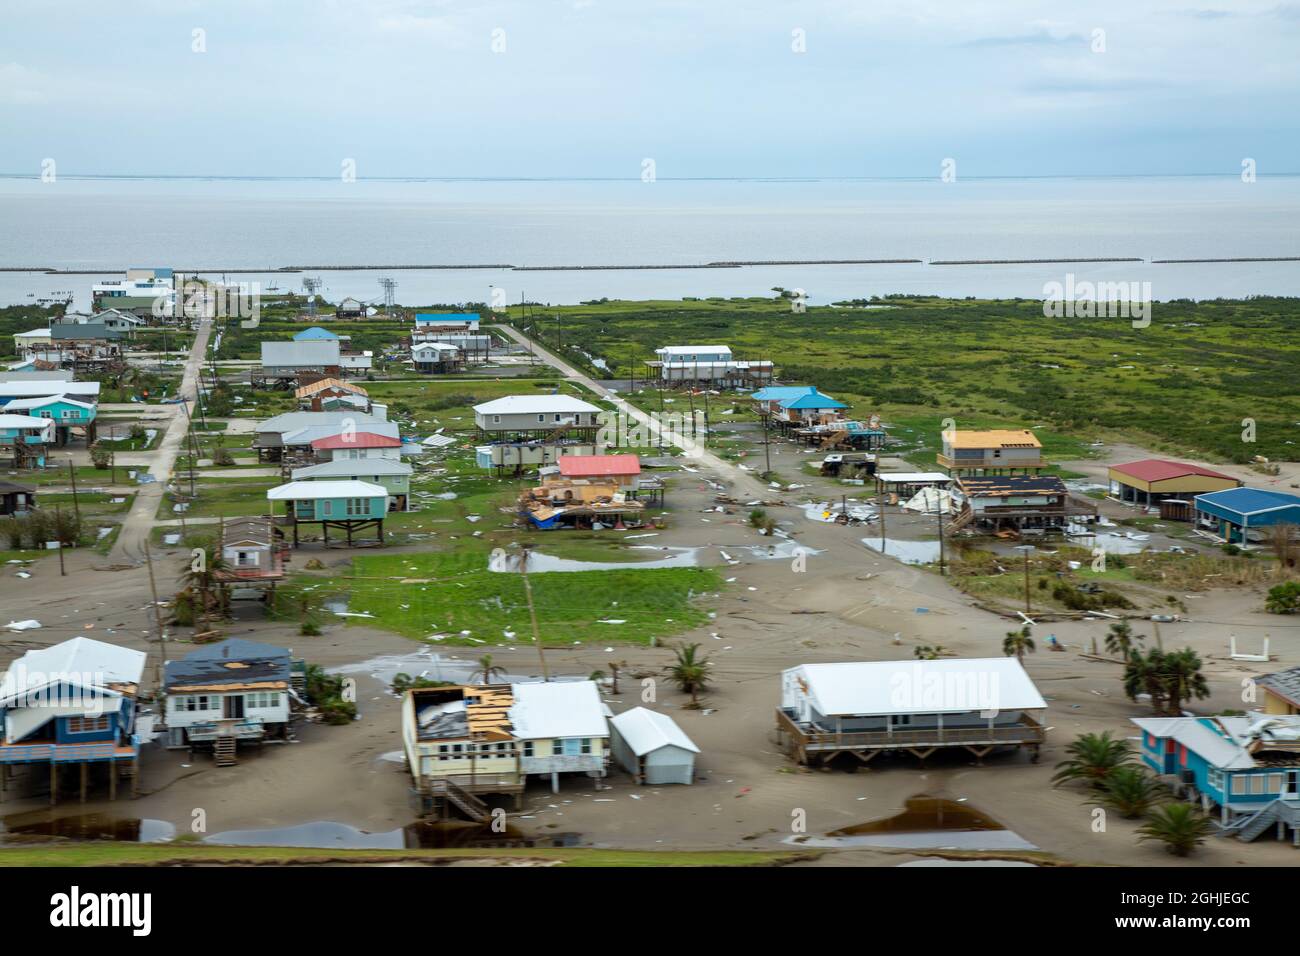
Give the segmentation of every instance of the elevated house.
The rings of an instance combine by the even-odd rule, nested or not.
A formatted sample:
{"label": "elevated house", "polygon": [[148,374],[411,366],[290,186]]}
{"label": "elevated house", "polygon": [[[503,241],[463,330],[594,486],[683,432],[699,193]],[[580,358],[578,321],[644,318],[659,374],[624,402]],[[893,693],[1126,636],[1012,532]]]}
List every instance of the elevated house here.
{"label": "elevated house", "polygon": [[[360,422],[361,413],[357,413],[340,426],[314,425],[283,434],[280,459],[282,470],[287,474],[290,469],[343,457],[397,457],[400,452],[400,441],[397,424],[386,422]],[[317,442],[323,441],[324,445],[317,447]]]}
{"label": "elevated house", "polygon": [[849,408],[846,404],[822,393],[812,386],[802,394],[781,399],[774,403],[770,414],[774,423],[783,428],[805,427],[810,425],[827,423],[841,418],[843,409]]}
{"label": "elevated house", "polygon": [[319,411],[327,410],[325,406],[331,403],[366,413],[370,411],[371,405],[369,394],[365,388],[331,377],[326,377],[298,387],[294,393],[302,410]]}
{"label": "elevated house", "polygon": [[641,785],[693,784],[695,758],[701,751],[670,716],[641,707],[636,707],[610,718],[612,754],[619,765]]}
{"label": "elevated house", "polygon": [[776,713],[778,737],[786,751],[800,764],[825,763],[840,755],[851,755],[865,765],[881,752],[907,752],[922,760],[941,748],[964,748],[980,759],[999,747],[1027,748],[1035,762],[1045,738],[1044,719],[1047,705],[1015,657],[985,659],[951,659],[810,664],[789,668],[782,673],[781,704]]}
{"label": "elevated house", "polygon": [[28,651],[10,665],[0,685],[0,715],[5,733],[0,748],[0,792],[7,788],[16,767],[48,765],[51,805],[58,801],[61,772],[75,766],[79,769],[81,801],[85,802],[90,770],[104,767],[111,797],[115,797],[119,777],[130,776],[134,793],[141,741],[136,731],[137,698],[146,657],[146,653],[78,636],[50,647]]}
{"label": "elevated house", "polygon": [[[1161,459],[1144,459],[1112,466],[1108,470],[1110,495],[1124,503],[1136,505],[1148,510],[1153,506],[1159,507],[1167,500],[1185,503],[1185,509],[1177,509],[1179,517],[1186,511],[1186,520],[1190,520],[1191,502],[1198,495],[1239,487],[1242,482],[1230,476],[1196,465]],[[1173,511],[1165,517],[1175,517]]]}
{"label": "elevated house", "polygon": [[313,465],[292,469],[292,481],[335,481],[340,480],[359,481],[383,486],[387,492],[390,511],[408,511],[410,502],[410,480],[413,469],[411,464],[393,458],[368,457],[364,458],[339,458]]}
{"label": "elevated house", "polygon": [[896,501],[906,501],[924,489],[948,490],[953,480],[951,476],[942,472],[898,472],[886,473],[876,472],[875,477],[877,493],[886,495]]}
{"label": "elevated house", "polygon": [[18,413],[2,412],[0,416],[0,454],[8,457],[14,469],[44,468],[50,448],[56,444],[55,432],[56,426],[52,418]]}
{"label": "elevated house", "polygon": [[1294,667],[1289,669],[1272,673],[1259,678],[1255,683],[1258,690],[1263,691],[1263,697],[1258,701],[1262,706],[1263,713],[1270,716],[1293,716],[1300,715],[1300,667]]}
{"label": "elevated house", "polygon": [[735,359],[729,346],[721,345],[664,346],[655,350],[658,360],[646,362],[651,377],[659,379],[660,383],[670,387],[682,385],[721,388],[757,388],[770,382],[775,368],[770,360],[748,361]]}
{"label": "elevated house", "polygon": [[365,305],[354,297],[345,297],[339,304],[336,309],[336,317],[340,319],[357,319],[364,318],[367,313]]}
{"label": "elevated house", "polygon": [[348,431],[312,440],[311,446],[318,459],[335,461],[380,458],[396,461],[400,460],[402,443],[399,437],[377,430]]}
{"label": "elevated house", "polygon": [[510,795],[519,807],[529,775],[548,777],[553,791],[558,791],[560,774],[576,773],[594,777],[605,775],[609,750],[608,712],[594,683],[587,680],[416,688],[407,692],[402,711],[403,742],[416,793],[425,812],[455,808],[473,819],[486,820],[490,815],[483,796]]}
{"label": "elevated house", "polygon": [[65,395],[82,402],[97,404],[101,388],[100,382],[94,381],[71,381],[61,378],[7,377],[0,381],[0,407],[6,406],[11,402],[19,399],[56,397]]}
{"label": "elevated house", "polygon": [[297,385],[301,378],[341,377],[340,348],[338,340],[320,340],[261,342],[261,364],[250,371],[250,381],[255,386],[274,388],[285,388]]}
{"label": "elevated house", "polygon": [[943,450],[937,455],[937,462],[953,476],[998,473],[1014,474],[1018,471],[1023,474],[1036,474],[1046,466],[1042,458],[1040,441],[1029,429],[1010,430],[950,430],[942,433]]}
{"label": "elevated house", "polygon": [[1220,825],[1244,841],[1251,841],[1274,827],[1280,840],[1289,828],[1293,844],[1300,848],[1300,716],[1272,716],[1255,713],[1248,716],[1132,718],[1132,722],[1142,731],[1141,758],[1144,764],[1169,783],[1185,799],[1198,802],[1207,813],[1217,807]]}
{"label": "elevated house", "polygon": [[94,309],[111,309],[134,315],[149,323],[168,323],[176,321],[182,310],[177,309],[177,293],[173,271],[165,268],[130,268],[123,279],[103,281],[92,285],[92,301]]}
{"label": "elevated house", "polygon": [[34,352],[44,353],[50,350],[51,342],[51,334],[48,326],[14,334],[13,337],[16,353],[23,358]]}
{"label": "elevated house", "polygon": [[562,480],[582,480],[599,479],[614,485],[623,490],[635,490],[641,474],[640,458],[634,454],[588,455],[574,455],[562,454],[557,461],[558,473]]}
{"label": "elevated house", "polygon": [[1224,542],[1244,544],[1265,542],[1277,525],[1300,526],[1300,496],[1286,492],[1245,487],[1239,487],[1195,496],[1193,500],[1197,527],[1208,531]]}
{"label": "elevated house", "polygon": [[219,546],[224,566],[212,573],[227,598],[234,589],[247,589],[268,590],[273,594],[275,585],[286,577],[287,556],[283,536],[269,516],[245,516],[222,520],[219,531]]}
{"label": "elevated house", "polygon": [[98,372],[121,366],[127,334],[110,328],[100,322],[56,321],[50,325],[51,340],[44,357],[53,361],[60,366],[83,372]]}
{"label": "elevated house", "polygon": [[341,341],[341,337],[335,333],[318,326],[313,326],[296,333],[292,336],[293,341]]}
{"label": "elevated house", "polygon": [[524,491],[520,496],[518,506],[519,514],[529,527],[541,530],[571,529],[596,530],[607,527],[618,529],[641,526],[646,504],[609,479],[548,477],[543,484]]}
{"label": "elevated house", "polygon": [[260,743],[270,740],[286,740],[291,738],[291,703],[296,697],[293,686],[293,667],[305,668],[304,661],[295,662],[289,650],[236,637],[198,648],[180,659],[166,662],[164,681],[167,741],[169,747],[210,747],[219,767],[235,763],[238,744]]}
{"label": "elevated house", "polygon": [[[253,447],[257,452],[259,461],[281,461],[286,447],[309,448],[311,441],[329,434],[336,434],[349,427],[372,429],[386,422],[376,414],[371,414],[348,411],[304,411],[285,413],[266,420],[256,426]],[[299,444],[286,446],[286,437]],[[315,432],[309,432],[309,429],[319,429]]]}
{"label": "elevated house", "polygon": [[6,516],[21,515],[28,513],[36,507],[36,488],[7,481],[0,481],[0,515]]}
{"label": "elevated house", "polygon": [[74,429],[78,430],[88,446],[95,442],[98,403],[84,401],[64,395],[40,398],[14,399],[5,406],[4,413],[42,419],[53,422],[53,444],[62,447],[74,439]]}
{"label": "elevated house", "polygon": [[462,353],[456,345],[439,342],[422,342],[411,345],[410,353],[414,370],[422,374],[442,374],[456,371],[463,367]]}
{"label": "elevated house", "polygon": [[476,313],[416,313],[414,317],[414,327],[416,331],[430,333],[448,333],[471,334],[479,332],[480,316]]}
{"label": "elevated house", "polygon": [[596,454],[604,449],[597,446],[600,407],[572,396],[561,394],[508,396],[474,406],[475,420],[480,444],[475,451],[478,466],[501,473],[509,468],[518,474],[523,468],[554,464],[561,454]]}
{"label": "elevated house", "polygon": [[348,377],[366,376],[373,368],[373,354],[370,350],[360,352],[341,352],[339,359],[339,365],[341,374]]}
{"label": "elevated house", "polygon": [[452,346],[458,350],[458,357],[462,363],[481,363],[490,361],[493,338],[489,335],[470,332],[444,331],[416,328],[410,334],[410,344],[412,348],[418,345],[431,343]]}
{"label": "elevated house", "polygon": [[970,526],[979,527],[996,532],[1010,530],[1019,533],[1030,531],[1065,530],[1071,523],[1096,518],[1099,509],[1091,502],[1071,496],[1063,481],[1055,476],[1025,475],[965,476],[956,478],[955,488],[961,503],[947,530],[951,532]]}
{"label": "elevated house", "polygon": [[375,530],[378,545],[383,545],[383,520],[389,509],[389,495],[383,486],[367,482],[350,480],[295,481],[267,490],[267,500],[273,503],[284,503],[283,523],[292,528],[293,547],[300,547],[300,524],[320,524],[324,546],[330,547],[329,532],[332,528],[343,533],[347,547],[353,547],[355,534]]}

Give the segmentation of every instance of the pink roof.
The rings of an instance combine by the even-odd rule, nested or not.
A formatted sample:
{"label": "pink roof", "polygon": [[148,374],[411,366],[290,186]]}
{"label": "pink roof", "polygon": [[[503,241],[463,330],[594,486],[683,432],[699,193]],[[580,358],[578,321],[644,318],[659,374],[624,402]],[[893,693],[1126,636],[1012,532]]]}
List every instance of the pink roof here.
{"label": "pink roof", "polygon": [[1230,476],[1195,465],[1160,459],[1146,459],[1133,462],[1111,466],[1116,471],[1149,482],[1160,481],[1192,475],[1236,481]]}
{"label": "pink roof", "polygon": [[347,434],[341,434],[315,440],[311,443],[313,449],[322,450],[354,448],[383,448],[400,447],[402,443],[399,439],[368,432],[358,432]]}
{"label": "pink roof", "polygon": [[558,459],[561,475],[568,477],[592,477],[634,475],[639,474],[641,470],[638,456],[633,454],[616,455],[563,455]]}

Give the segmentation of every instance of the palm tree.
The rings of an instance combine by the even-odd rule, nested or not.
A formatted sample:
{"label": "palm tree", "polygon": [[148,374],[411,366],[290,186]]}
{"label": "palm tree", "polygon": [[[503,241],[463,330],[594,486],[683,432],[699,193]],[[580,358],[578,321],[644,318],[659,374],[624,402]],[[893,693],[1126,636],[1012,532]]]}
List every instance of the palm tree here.
{"label": "palm tree", "polygon": [[1133,760],[1134,755],[1125,741],[1113,738],[1110,730],[1100,734],[1083,734],[1067,746],[1066,751],[1070,756],[1067,760],[1058,763],[1052,782],[1054,786],[1070,781],[1080,780],[1095,788],[1101,788],[1111,773]]}
{"label": "palm tree", "polygon": [[1194,650],[1187,648],[1179,651],[1168,652],[1163,656],[1162,679],[1165,690],[1167,710],[1171,715],[1177,715],[1181,713],[1183,701],[1206,698],[1211,694],[1205,677],[1201,672],[1201,660]]}
{"label": "palm tree", "polygon": [[1150,648],[1145,655],[1136,650],[1132,652],[1125,666],[1123,677],[1124,688],[1126,696],[1136,702],[1140,694],[1145,693],[1150,696],[1153,709],[1159,714],[1165,711],[1166,688],[1163,678],[1163,652],[1156,648]]}
{"label": "palm tree", "polygon": [[491,654],[486,654],[478,660],[479,669],[471,674],[471,680],[476,676],[481,676],[482,680],[475,683],[490,684],[495,679],[505,675],[506,671],[502,668],[493,664],[493,658]]}
{"label": "palm tree", "polygon": [[1144,815],[1164,796],[1164,787],[1142,767],[1129,765],[1115,767],[1102,781],[1102,802],[1125,818],[1130,819]]}
{"label": "palm tree", "polygon": [[1148,822],[1139,828],[1139,841],[1156,840],[1163,842],[1167,851],[1179,857],[1186,857],[1203,842],[1213,829],[1211,821],[1188,803],[1173,803],[1155,808],[1148,814]]}
{"label": "palm tree", "polygon": [[606,678],[606,674],[603,670],[595,669],[589,675],[588,680],[598,684]]}
{"label": "palm tree", "polygon": [[1105,647],[1107,652],[1116,655],[1127,661],[1134,649],[1135,644],[1142,642],[1145,638],[1141,635],[1136,635],[1126,620],[1111,624],[1105,639]]}
{"label": "palm tree", "polygon": [[1005,656],[1015,656],[1022,665],[1025,653],[1033,653],[1036,649],[1035,644],[1031,636],[1031,626],[1027,624],[1018,631],[1008,632],[1005,636],[1002,649]]}
{"label": "palm tree", "polygon": [[680,644],[675,651],[676,659],[667,669],[670,676],[682,692],[691,694],[691,708],[698,708],[698,692],[708,688],[708,669],[711,665],[707,658],[697,655],[700,644]]}

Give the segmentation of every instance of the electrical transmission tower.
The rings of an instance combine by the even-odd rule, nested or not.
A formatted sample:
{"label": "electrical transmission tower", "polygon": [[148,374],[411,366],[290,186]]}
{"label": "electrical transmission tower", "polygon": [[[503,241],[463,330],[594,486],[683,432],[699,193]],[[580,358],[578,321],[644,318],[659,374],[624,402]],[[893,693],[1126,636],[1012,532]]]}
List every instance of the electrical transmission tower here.
{"label": "electrical transmission tower", "polygon": [[307,310],[309,316],[315,317],[317,308],[316,295],[322,284],[319,278],[304,277],[302,281],[305,294],[307,298]]}
{"label": "electrical transmission tower", "polygon": [[384,305],[386,314],[391,314],[395,305],[395,291],[397,284],[395,280],[391,278],[380,278],[379,282],[383,290]]}

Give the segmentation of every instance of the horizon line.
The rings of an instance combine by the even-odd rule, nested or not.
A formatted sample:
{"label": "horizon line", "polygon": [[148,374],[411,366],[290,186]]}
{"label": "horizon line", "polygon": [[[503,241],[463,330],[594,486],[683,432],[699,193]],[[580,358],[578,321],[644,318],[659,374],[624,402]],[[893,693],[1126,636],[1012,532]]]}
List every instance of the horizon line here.
{"label": "horizon line", "polygon": [[[278,181],[310,181],[329,182],[342,181],[339,175],[282,174],[154,173],[79,173],[57,173],[60,178],[98,180]],[[657,176],[651,181],[688,182],[870,182],[874,181],[927,182],[941,179],[939,175],[887,175],[865,176],[804,174],[800,175],[743,175]],[[353,182],[642,182],[639,175],[621,176],[575,175],[537,176],[508,175],[490,176],[435,175],[390,175],[386,176],[357,176]],[[1046,174],[971,174],[958,176],[955,181],[974,180],[1142,179],[1147,178],[1240,178],[1240,171],[1216,172],[1166,173],[1068,173]],[[0,172],[0,179],[41,179],[41,172]],[[1259,179],[1297,177],[1300,172],[1257,174]]]}

